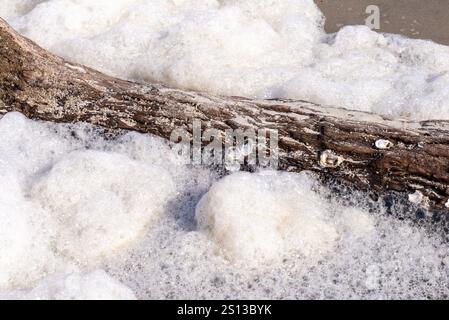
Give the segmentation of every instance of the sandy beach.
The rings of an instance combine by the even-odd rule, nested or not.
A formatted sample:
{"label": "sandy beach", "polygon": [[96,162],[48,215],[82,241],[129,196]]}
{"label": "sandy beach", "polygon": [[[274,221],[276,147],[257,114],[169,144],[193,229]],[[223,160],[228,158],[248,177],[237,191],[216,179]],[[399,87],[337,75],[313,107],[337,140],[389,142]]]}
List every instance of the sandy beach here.
{"label": "sandy beach", "polygon": [[380,22],[380,31],[383,32],[403,34],[412,38],[431,39],[442,44],[449,45],[449,1],[441,0],[430,0],[426,1],[418,0],[340,0],[316,0],[317,4],[326,16],[326,31],[331,32],[338,31],[343,25],[363,24],[368,15],[365,11],[368,5],[375,5],[379,6],[381,15]]}

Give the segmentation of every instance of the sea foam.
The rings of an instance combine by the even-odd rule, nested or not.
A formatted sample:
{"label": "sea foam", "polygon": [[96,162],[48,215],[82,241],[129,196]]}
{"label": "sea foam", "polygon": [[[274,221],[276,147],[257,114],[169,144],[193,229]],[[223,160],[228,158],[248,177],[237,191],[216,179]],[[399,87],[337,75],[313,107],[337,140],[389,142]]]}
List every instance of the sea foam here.
{"label": "sea foam", "polygon": [[[164,140],[148,135],[122,132],[115,137],[105,138],[102,129],[85,124],[65,125],[32,121],[17,113],[9,113],[0,119],[0,281],[0,298],[73,299],[137,299],[290,298],[443,298],[449,295],[449,250],[445,241],[439,235],[418,224],[395,218],[411,209],[400,206],[388,208],[381,202],[371,202],[356,193],[336,194],[318,182],[312,173],[305,172],[300,174],[263,171],[252,173],[236,173],[223,177],[212,169],[191,167]],[[348,198],[358,205],[349,205],[343,198]]]}

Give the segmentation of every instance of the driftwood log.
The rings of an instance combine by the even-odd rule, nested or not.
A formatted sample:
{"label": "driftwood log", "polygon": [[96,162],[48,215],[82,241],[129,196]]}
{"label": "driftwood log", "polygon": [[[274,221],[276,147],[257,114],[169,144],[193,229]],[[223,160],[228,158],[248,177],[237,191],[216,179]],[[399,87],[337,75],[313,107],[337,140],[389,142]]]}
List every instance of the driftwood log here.
{"label": "driftwood log", "polygon": [[[358,188],[380,194],[391,190],[412,193],[418,190],[428,199],[431,206],[444,208],[449,198],[449,121],[426,121],[418,122],[388,118],[374,114],[318,105],[304,101],[252,100],[239,97],[226,97],[203,93],[172,89],[159,84],[137,83],[113,78],[81,65],[69,62],[46,51],[17,33],[0,18],[0,116],[11,111],[18,111],[30,118],[58,122],[72,122],[81,121],[114,129],[128,129],[168,138],[173,130],[181,128],[192,131],[192,119],[200,119],[204,128],[230,129],[261,128],[277,129],[279,133],[279,169],[291,171],[312,170],[324,177],[330,177],[349,182]],[[345,161],[323,166],[320,161],[328,150]],[[381,139],[387,140],[393,144],[384,148],[377,148],[375,142]]]}

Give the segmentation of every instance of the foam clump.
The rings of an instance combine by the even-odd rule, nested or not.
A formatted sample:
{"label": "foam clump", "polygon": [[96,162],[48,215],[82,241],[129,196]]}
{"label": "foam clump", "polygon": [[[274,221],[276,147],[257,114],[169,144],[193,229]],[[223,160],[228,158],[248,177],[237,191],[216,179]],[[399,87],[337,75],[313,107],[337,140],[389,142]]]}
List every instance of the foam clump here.
{"label": "foam clump", "polygon": [[2,0],[0,3],[0,16],[5,19],[12,19],[23,15],[27,13],[32,9],[38,4],[46,0]]}
{"label": "foam clump", "polygon": [[20,32],[56,54],[122,78],[160,82],[176,87],[256,98],[285,98],[306,100],[317,103],[380,113],[390,116],[418,119],[449,119],[449,102],[447,90],[449,83],[449,48],[429,41],[409,39],[396,35],[375,33],[364,26],[348,26],[333,34],[325,34],[323,16],[313,0],[187,0],[183,1],[147,0],[88,1],[84,0],[2,1],[0,13]]}
{"label": "foam clump", "polygon": [[200,228],[207,231],[219,247],[224,250],[225,254],[232,259],[250,261],[257,263],[261,261],[278,260],[287,254],[298,253],[308,260],[318,260],[333,250],[341,238],[352,232],[362,233],[373,231],[374,225],[370,218],[363,212],[354,210],[345,212],[341,214],[330,214],[329,204],[319,196],[312,188],[318,183],[306,173],[297,174],[266,172],[257,174],[241,173],[234,174],[225,178],[214,184],[198,205],[196,211],[196,218]]}
{"label": "foam clump", "polygon": [[41,207],[50,212],[57,228],[56,242],[58,251],[80,261],[96,261],[114,254],[118,250],[125,247],[149,227],[152,222],[165,212],[165,206],[169,199],[175,192],[175,186],[171,177],[165,170],[159,167],[150,166],[134,161],[127,156],[109,152],[95,151],[75,151],[62,158],[47,172],[37,179],[31,190],[31,196]]}
{"label": "foam clump", "polygon": [[[17,113],[9,113],[0,119],[0,182],[0,289],[13,289],[32,285],[48,274],[95,267],[139,240],[168,210],[169,203],[177,194],[178,183],[182,174],[174,155],[169,155],[169,147],[157,139],[148,137],[135,142],[132,134],[123,136],[114,141],[107,141],[98,136],[93,127],[84,125],[64,126],[55,126],[34,122]],[[138,156],[143,152],[135,148],[136,142],[143,150],[147,148],[167,154],[163,160],[159,155],[159,162],[165,162],[165,168],[155,162],[152,156]]]}
{"label": "foam clump", "polygon": [[35,210],[32,206],[28,204],[25,198],[18,196],[13,193],[3,192],[7,187],[14,188],[14,184],[7,184],[12,181],[6,178],[0,173],[1,184],[0,189],[0,250],[1,254],[0,261],[0,289],[10,287],[23,285],[39,278],[44,269],[43,265],[46,264],[48,272],[52,270],[52,262],[53,258],[48,245],[41,218],[36,216],[39,214],[45,215],[45,213]]}
{"label": "foam clump", "polygon": [[104,270],[98,270],[85,274],[74,273],[66,275],[52,277],[43,281],[33,289],[29,290],[5,292],[5,293],[0,292],[0,299],[46,300],[135,300],[136,298],[132,290],[122,284],[108,275]]}

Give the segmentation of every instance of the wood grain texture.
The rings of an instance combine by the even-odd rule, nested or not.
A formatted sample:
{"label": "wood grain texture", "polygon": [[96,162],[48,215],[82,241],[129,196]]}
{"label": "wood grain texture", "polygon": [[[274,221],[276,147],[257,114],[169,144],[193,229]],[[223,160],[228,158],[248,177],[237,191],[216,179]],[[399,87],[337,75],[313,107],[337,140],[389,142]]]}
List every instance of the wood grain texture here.
{"label": "wood grain texture", "polygon": [[[443,208],[449,198],[449,121],[416,121],[391,119],[378,115],[328,106],[322,106],[303,101],[269,100],[251,100],[239,97],[224,97],[211,94],[172,89],[159,84],[137,83],[113,78],[81,65],[71,63],[44,50],[31,41],[21,36],[0,19],[0,115],[12,111],[18,111],[33,119],[58,122],[73,122],[82,121],[112,129],[127,129],[168,138],[174,129],[182,128],[191,132],[193,119],[201,120],[203,128],[232,129],[256,129],[266,128],[279,130],[279,153],[280,169],[290,171],[312,170],[323,177],[347,181],[358,188],[376,194],[381,194],[390,190],[412,193],[418,190],[428,198],[430,206]],[[320,165],[320,159],[327,150],[345,160],[336,167]],[[390,149],[376,149],[375,142],[381,138],[393,143]]]}

